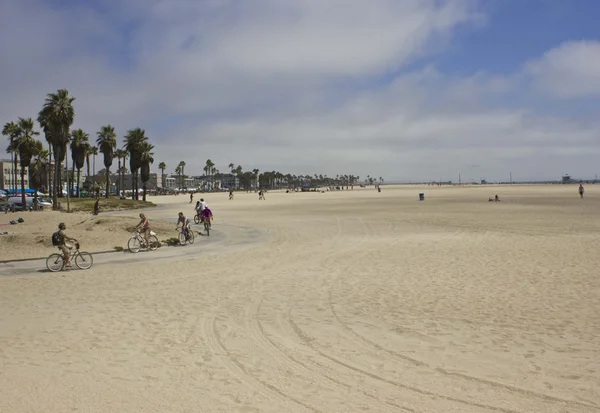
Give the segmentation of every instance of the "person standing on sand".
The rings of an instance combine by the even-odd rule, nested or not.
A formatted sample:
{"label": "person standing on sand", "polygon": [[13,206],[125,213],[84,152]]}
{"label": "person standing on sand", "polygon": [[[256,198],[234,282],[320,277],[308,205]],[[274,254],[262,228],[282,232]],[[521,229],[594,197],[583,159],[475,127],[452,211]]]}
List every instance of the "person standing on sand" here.
{"label": "person standing on sand", "polygon": [[582,184],[580,184],[579,187],[578,191],[581,198],[583,199],[584,195],[584,188]]}

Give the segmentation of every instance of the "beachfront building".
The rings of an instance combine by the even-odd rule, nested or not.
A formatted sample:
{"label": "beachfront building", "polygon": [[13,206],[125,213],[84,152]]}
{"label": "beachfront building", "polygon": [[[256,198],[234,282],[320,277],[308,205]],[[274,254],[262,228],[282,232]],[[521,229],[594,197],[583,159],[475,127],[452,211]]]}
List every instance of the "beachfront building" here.
{"label": "beachfront building", "polygon": [[198,183],[195,177],[191,177],[187,176],[182,177],[176,174],[173,174],[165,176],[165,184],[164,188],[171,190],[179,190],[179,191],[196,189],[198,187]]}
{"label": "beachfront building", "polygon": [[164,189],[169,189],[173,190],[177,188],[178,187],[177,182],[178,182],[178,178],[177,176],[169,175],[167,176],[165,176],[164,181],[165,179]]}
{"label": "beachfront building", "polygon": [[238,176],[233,174],[223,174],[218,177],[219,188],[226,188],[231,190],[235,189],[239,189],[240,184]]}
{"label": "beachfront building", "polygon": [[[14,168],[14,164],[9,160],[0,160],[0,189],[5,190],[15,189],[16,185],[17,192],[21,187],[21,169],[19,164],[17,169]],[[25,171],[25,186],[29,189],[29,174],[27,168]]]}
{"label": "beachfront building", "polygon": [[[112,172],[109,176],[110,186],[111,193],[116,193],[117,188],[121,191],[131,191],[133,186],[133,178],[132,174],[119,175]],[[154,190],[158,189],[160,180],[157,173],[150,173],[148,182],[146,184],[146,190]],[[96,174],[98,175],[88,177],[88,182],[95,182],[99,186],[101,190],[104,190],[106,186],[106,175],[102,173]],[[141,180],[141,174],[139,174],[137,180],[139,189],[143,189],[143,184]]]}

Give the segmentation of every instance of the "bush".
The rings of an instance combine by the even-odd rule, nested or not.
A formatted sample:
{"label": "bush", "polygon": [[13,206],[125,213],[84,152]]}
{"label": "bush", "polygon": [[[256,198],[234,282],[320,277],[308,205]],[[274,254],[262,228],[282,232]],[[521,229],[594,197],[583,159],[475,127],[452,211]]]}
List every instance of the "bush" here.
{"label": "bush", "polygon": [[166,240],[160,241],[160,246],[165,245],[172,246],[179,245],[179,239],[175,237],[173,237]]}

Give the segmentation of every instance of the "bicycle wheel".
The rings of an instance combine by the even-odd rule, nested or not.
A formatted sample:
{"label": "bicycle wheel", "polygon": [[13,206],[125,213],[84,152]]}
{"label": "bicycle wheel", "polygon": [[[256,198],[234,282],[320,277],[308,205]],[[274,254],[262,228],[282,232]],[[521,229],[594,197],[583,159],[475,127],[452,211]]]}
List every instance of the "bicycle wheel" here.
{"label": "bicycle wheel", "polygon": [[188,239],[187,241],[191,244],[195,243],[194,242],[194,233],[190,228],[189,232]]}
{"label": "bicycle wheel", "polygon": [[62,270],[65,264],[64,259],[62,255],[57,253],[54,253],[49,256],[46,261],[46,265],[49,271],[54,272],[56,272]]}
{"label": "bicycle wheel", "polygon": [[157,249],[159,245],[159,241],[157,237],[153,235],[152,234],[149,238],[149,250],[153,251]]}
{"label": "bicycle wheel", "polygon": [[139,252],[141,245],[139,240],[137,237],[133,237],[129,239],[128,244],[128,248],[131,253],[135,253]]}
{"label": "bicycle wheel", "polygon": [[89,269],[93,264],[93,259],[91,254],[87,252],[83,251],[81,251],[76,255],[75,259],[75,263],[79,269]]}
{"label": "bicycle wheel", "polygon": [[184,233],[180,232],[178,237],[180,245],[185,245],[186,241],[186,239]]}
{"label": "bicycle wheel", "polygon": [[199,224],[200,220],[200,216],[196,214],[194,217],[194,222],[195,224]]}
{"label": "bicycle wheel", "polygon": [[210,236],[210,224],[209,222],[205,222],[204,224],[204,228],[206,232],[207,236]]}

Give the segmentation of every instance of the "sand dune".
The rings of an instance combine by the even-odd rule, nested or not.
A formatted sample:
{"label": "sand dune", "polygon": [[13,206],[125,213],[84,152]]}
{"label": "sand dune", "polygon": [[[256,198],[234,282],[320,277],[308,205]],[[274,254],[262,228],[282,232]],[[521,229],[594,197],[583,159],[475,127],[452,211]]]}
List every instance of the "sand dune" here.
{"label": "sand dune", "polygon": [[[239,194],[230,202],[225,194],[205,195],[215,214],[214,233],[191,246],[167,248],[144,254],[108,254],[98,257],[93,269],[52,274],[41,272],[43,261],[0,265],[0,412],[118,411],[197,412],[600,412],[600,290],[598,245],[600,240],[600,187],[587,186],[585,200],[579,199],[574,186],[514,186],[510,187],[384,187],[381,194],[372,189],[325,193],[267,193],[267,201],[258,201],[256,194]],[[160,206],[149,214],[153,220],[174,220],[178,211],[192,210],[184,197],[152,198]],[[126,222],[137,211],[110,218]],[[503,199],[500,203],[486,202],[496,192]],[[418,202],[418,192],[426,192],[426,202]]]}

